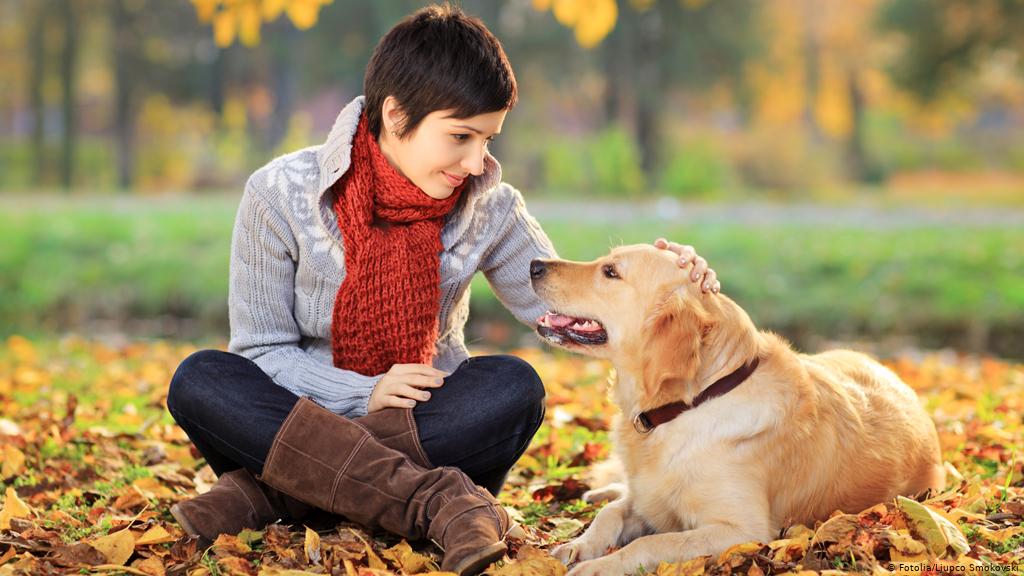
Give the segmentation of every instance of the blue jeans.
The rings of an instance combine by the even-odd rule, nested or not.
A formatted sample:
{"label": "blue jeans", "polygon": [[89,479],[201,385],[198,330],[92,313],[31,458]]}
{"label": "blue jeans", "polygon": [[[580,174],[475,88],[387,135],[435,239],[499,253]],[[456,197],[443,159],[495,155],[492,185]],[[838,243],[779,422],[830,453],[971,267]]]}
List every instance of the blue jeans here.
{"label": "blue jeans", "polygon": [[[497,496],[510,469],[526,449],[542,421],[545,412],[543,384],[533,368],[515,356],[495,355],[468,358],[439,387],[431,390],[431,399],[417,404],[413,411],[423,449],[433,465],[458,467],[477,483]],[[217,475],[243,467],[259,475],[275,435],[298,399],[293,393],[275,384],[255,363],[241,356],[216,350],[204,350],[192,354],[181,363],[171,381],[167,402],[171,414]]]}

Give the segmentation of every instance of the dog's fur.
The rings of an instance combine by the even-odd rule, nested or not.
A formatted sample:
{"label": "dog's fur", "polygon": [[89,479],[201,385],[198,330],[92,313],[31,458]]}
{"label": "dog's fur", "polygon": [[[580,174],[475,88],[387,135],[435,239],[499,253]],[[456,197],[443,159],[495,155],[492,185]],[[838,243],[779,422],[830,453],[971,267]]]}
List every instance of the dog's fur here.
{"label": "dog's fur", "polygon": [[[743,541],[772,541],[784,527],[800,522],[811,526],[837,510],[854,513],[897,496],[942,489],[945,477],[935,428],[913,391],[892,372],[864,354],[839,349],[815,355],[797,354],[777,335],[758,331],[746,313],[724,294],[704,294],[677,263],[674,253],[643,244],[616,248],[607,256],[587,263],[552,260],[536,262],[533,284],[536,292],[557,314],[600,321],[607,334],[607,344],[583,345],[546,333],[548,340],[576,352],[611,360],[618,376],[611,395],[622,413],[613,431],[614,450],[624,469],[625,488],[604,490],[620,497],[603,508],[583,535],[552,552],[565,563],[579,562],[572,574],[625,574],[643,566],[652,571],[659,561],[673,561],[720,552]],[[630,423],[635,414],[678,400],[690,401],[713,382],[737,369],[756,355],[761,364],[743,384],[642,435]],[[623,546],[607,556],[608,549]]]}

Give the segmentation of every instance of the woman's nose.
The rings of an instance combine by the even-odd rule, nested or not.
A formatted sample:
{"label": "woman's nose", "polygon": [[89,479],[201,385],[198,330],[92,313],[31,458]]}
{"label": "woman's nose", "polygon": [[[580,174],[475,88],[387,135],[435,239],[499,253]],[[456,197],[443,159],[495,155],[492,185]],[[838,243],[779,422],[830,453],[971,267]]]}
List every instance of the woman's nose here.
{"label": "woman's nose", "polygon": [[482,146],[478,149],[473,151],[465,157],[463,158],[462,165],[463,170],[475,176],[480,176],[483,172],[485,149],[486,147]]}

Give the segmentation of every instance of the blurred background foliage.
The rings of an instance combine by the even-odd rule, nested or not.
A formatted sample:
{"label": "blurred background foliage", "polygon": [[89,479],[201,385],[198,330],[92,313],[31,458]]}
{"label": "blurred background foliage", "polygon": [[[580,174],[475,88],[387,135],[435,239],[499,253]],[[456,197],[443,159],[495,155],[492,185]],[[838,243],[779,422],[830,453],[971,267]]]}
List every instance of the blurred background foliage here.
{"label": "blurred background foliage", "polygon": [[[697,245],[755,317],[794,336],[913,334],[933,342],[1024,355],[1020,213],[1024,196],[1024,3],[1009,0],[463,0],[462,8],[484,20],[503,42],[516,71],[522,97],[493,148],[507,180],[522,190],[565,256],[591,259],[619,241],[649,241],[660,234]],[[247,175],[275,155],[322,142],[342,105],[361,92],[363,69],[376,42],[396,21],[426,3],[406,0],[3,0],[0,4],[0,268],[0,332],[92,329],[105,320],[115,329],[184,337],[225,336],[227,252],[234,206]],[[682,219],[707,202],[741,210],[764,203],[824,206],[810,222],[776,218],[750,224]],[[919,210],[890,227],[865,221],[836,227],[834,216],[863,203]],[[575,215],[557,217],[559,204],[581,205],[607,203],[618,219],[575,222]],[[965,225],[953,217],[933,221],[919,211],[981,211]],[[495,301],[479,283],[474,316],[491,318]],[[506,329],[478,325],[478,337],[499,339]],[[654,206],[654,220],[642,219],[637,207]]]}
{"label": "blurred background foliage", "polygon": [[[1016,0],[525,0],[464,1],[464,9],[481,17],[501,37],[517,72],[523,96],[497,149],[511,181],[536,194],[596,192],[608,195],[706,197],[738,192],[776,191],[799,199],[850,186],[928,187],[943,174],[986,173],[981,192],[1020,192],[1024,160],[1024,86],[1021,77],[1024,9]],[[0,7],[3,92],[0,96],[0,189],[53,188],[146,191],[231,189],[274,154],[321,141],[340,106],[360,92],[363,69],[376,40],[401,17],[425,3],[409,1],[348,2],[337,0],[7,0]]]}

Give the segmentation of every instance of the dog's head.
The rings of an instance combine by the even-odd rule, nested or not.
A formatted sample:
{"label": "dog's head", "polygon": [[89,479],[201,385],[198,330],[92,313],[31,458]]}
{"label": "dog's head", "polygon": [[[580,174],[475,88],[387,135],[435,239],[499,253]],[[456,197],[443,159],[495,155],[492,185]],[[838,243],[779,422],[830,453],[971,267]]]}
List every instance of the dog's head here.
{"label": "dog's head", "polygon": [[629,245],[613,249],[610,254],[590,262],[577,262],[558,260],[535,260],[530,264],[533,289],[551,310],[538,320],[537,333],[548,342],[579,353],[612,360],[618,366],[628,366],[642,378],[645,396],[652,397],[665,387],[692,387],[704,360],[738,331],[753,331],[753,327],[745,313],[723,295],[702,294],[698,285],[689,279],[690,269],[679,268],[675,253],[648,245]]}

